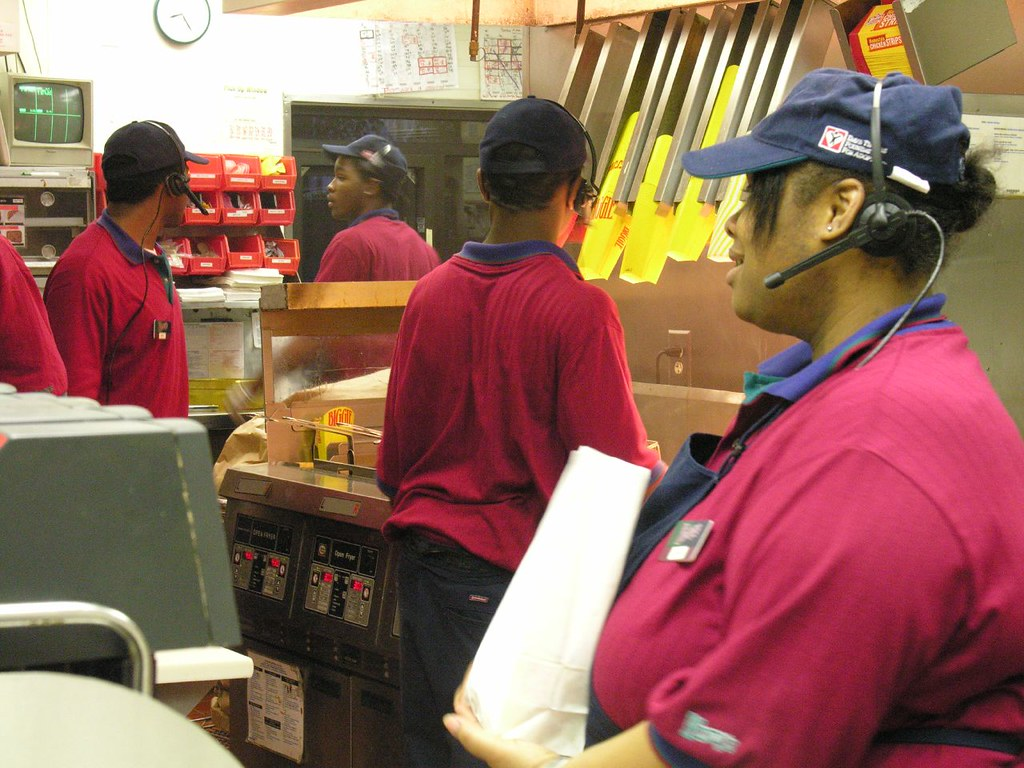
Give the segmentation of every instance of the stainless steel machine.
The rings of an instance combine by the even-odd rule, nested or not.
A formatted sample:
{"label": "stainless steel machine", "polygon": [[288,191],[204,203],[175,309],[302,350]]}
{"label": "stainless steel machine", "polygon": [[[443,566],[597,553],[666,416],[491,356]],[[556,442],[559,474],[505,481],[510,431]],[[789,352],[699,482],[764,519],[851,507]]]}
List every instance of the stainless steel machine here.
{"label": "stainless steel machine", "polygon": [[261,300],[269,463],[231,467],[226,473],[219,492],[227,500],[225,525],[244,647],[254,661],[254,677],[231,685],[231,750],[248,768],[278,768],[298,764],[331,768],[397,768],[401,763],[398,674],[399,654],[395,553],[379,532],[391,508],[374,481],[374,441],[339,438],[348,450],[313,446],[319,430],[309,428],[337,409],[348,410],[351,421],[366,427],[381,426],[385,378],[374,376],[330,382],[345,373],[331,369],[331,353],[308,357],[298,375],[285,364],[301,343],[320,351],[358,345],[358,336],[394,333],[412,283],[292,284],[266,289]]}
{"label": "stainless steel machine", "polygon": [[[309,469],[279,465],[265,465],[248,470],[229,469],[221,489],[228,500],[225,524],[229,539],[233,578],[245,647],[260,657],[268,657],[297,669],[293,694],[301,700],[302,712],[294,711],[281,728],[298,729],[289,754],[312,766],[366,767],[400,766],[397,600],[395,588],[395,558],[378,531],[389,510],[388,501],[376,489],[372,478],[360,477],[351,470]],[[261,736],[261,703],[240,681],[232,692],[231,722],[232,750],[247,766],[287,766],[293,761],[273,751],[278,744],[274,738]]]}

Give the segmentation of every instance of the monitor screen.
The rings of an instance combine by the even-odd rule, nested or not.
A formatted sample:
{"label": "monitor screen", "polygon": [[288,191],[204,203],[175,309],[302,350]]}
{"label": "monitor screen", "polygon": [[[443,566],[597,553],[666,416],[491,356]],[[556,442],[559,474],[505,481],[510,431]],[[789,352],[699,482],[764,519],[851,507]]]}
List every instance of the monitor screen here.
{"label": "monitor screen", "polygon": [[15,83],[13,88],[14,138],[19,141],[52,145],[77,144],[83,141],[85,126],[85,96],[81,87],[71,84],[39,81]]}

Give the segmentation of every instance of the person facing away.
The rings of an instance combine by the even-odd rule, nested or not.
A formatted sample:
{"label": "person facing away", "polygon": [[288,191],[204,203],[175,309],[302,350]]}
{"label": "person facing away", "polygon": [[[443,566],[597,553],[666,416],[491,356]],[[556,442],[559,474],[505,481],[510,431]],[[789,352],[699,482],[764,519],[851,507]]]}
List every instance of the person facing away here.
{"label": "person facing away", "polygon": [[334,158],[335,175],[327,189],[327,203],[333,219],[349,223],[334,236],[323,254],[315,282],[416,280],[439,263],[437,252],[413,229],[401,219],[394,207],[401,185],[410,178],[406,159],[398,147],[383,137],[370,134],[345,145],[324,144],[323,149]]}
{"label": "person facing away", "polygon": [[[895,72],[880,81],[859,73],[827,69],[805,75],[778,109],[746,136],[684,155],[683,166],[698,179],[747,175],[746,204],[726,221],[734,267],[726,274],[736,315],[764,329],[802,340],[747,375],[747,399],[722,440],[693,435],[643,507],[623,586],[602,631],[594,659],[586,750],[566,760],[537,745],[503,740],[482,731],[463,699],[445,723],[463,744],[494,767],[754,768],[988,768],[1020,766],[1024,734],[1024,512],[1024,443],[959,327],[941,314],[945,296],[929,293],[951,235],[972,228],[994,198],[995,179],[969,147],[957,88],[923,85]],[[677,545],[695,526],[710,532],[696,552]],[[831,258],[800,265],[832,245]]]}
{"label": "person facing away", "polygon": [[67,377],[64,364],[57,349],[40,291],[28,267],[22,257],[6,238],[0,236],[0,383],[9,384],[19,391],[43,391],[63,396],[67,390]]}
{"label": "person facing away", "polygon": [[586,152],[583,126],[558,103],[527,97],[501,108],[488,124],[480,148],[479,188],[490,212],[490,228],[484,242],[473,242],[417,282],[403,315],[389,383],[377,469],[378,486],[393,500],[393,511],[383,530],[388,540],[401,542],[398,584],[401,619],[401,687],[407,765],[419,768],[478,765],[446,733],[439,718],[450,709],[452,696],[532,538],[570,452],[583,445],[660,472],[660,458],[650,448],[633,399],[621,325],[615,305],[604,291],[583,281],[573,259],[557,244],[573,222]]}
{"label": "person facing away", "polygon": [[103,404],[133,404],[147,408],[155,417],[183,417],[188,415],[188,374],[183,317],[168,263],[155,241],[163,228],[180,226],[188,203],[186,161],[203,164],[209,160],[187,152],[171,126],[155,121],[134,121],[113,131],[103,148],[102,169],[107,185],[108,207],[69,246],[56,263],[45,286],[44,299],[58,348],[67,368],[70,394],[92,398]]}
{"label": "person facing away", "polygon": [[[346,145],[324,144],[322,149],[334,158],[335,175],[327,188],[327,204],[333,219],[346,223],[345,228],[335,234],[322,256],[314,282],[409,281],[422,277],[439,263],[438,254],[416,231],[402,220],[394,206],[403,184],[410,181],[407,162],[399,147],[382,137],[370,133]],[[277,375],[303,370],[309,372],[309,387],[314,388],[313,381],[335,382],[373,373],[391,365],[396,333],[378,333],[348,336],[334,342],[310,344],[295,339],[274,358]],[[226,394],[225,407],[238,424],[243,420],[239,412],[253,397],[263,392],[262,374],[253,388],[243,384],[234,385]]]}

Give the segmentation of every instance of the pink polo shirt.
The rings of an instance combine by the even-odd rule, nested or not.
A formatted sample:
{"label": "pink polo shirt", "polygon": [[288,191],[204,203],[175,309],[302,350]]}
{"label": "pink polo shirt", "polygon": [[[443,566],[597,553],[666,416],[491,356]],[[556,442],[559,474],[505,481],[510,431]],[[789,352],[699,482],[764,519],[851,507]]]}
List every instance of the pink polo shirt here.
{"label": "pink polo shirt", "polygon": [[30,271],[24,261],[7,239],[0,237],[0,382],[11,384],[19,391],[47,391],[59,395],[67,392],[67,374],[53,337],[41,294]]}

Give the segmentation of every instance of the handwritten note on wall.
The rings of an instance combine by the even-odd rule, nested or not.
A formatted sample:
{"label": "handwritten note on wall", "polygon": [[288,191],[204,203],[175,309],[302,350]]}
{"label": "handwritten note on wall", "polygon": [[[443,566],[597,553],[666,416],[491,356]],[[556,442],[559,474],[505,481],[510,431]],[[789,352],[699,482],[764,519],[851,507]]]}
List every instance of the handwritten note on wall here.
{"label": "handwritten note on wall", "polygon": [[420,23],[398,23],[380,22],[364,24],[360,31],[364,73],[371,92],[390,93],[452,89],[458,88],[457,58],[454,26]]}
{"label": "handwritten note on wall", "polygon": [[485,100],[514,100],[523,97],[523,56],[524,50],[523,29],[519,27],[492,26],[480,28],[481,67],[480,86],[480,99]]}

